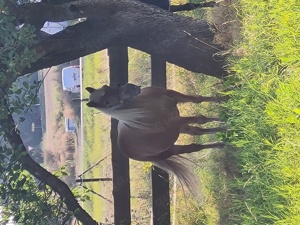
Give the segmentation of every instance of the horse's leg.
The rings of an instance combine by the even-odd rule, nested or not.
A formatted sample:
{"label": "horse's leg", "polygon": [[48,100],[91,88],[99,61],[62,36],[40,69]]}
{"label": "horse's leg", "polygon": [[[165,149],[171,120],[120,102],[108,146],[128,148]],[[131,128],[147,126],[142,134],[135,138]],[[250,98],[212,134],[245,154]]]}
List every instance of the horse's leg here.
{"label": "horse's leg", "polygon": [[221,132],[226,130],[226,128],[219,127],[213,128],[203,128],[187,125],[183,125],[180,130],[181,133],[192,135],[197,135],[212,134],[217,132]]}
{"label": "horse's leg", "polygon": [[198,4],[194,3],[188,3],[181,5],[172,5],[170,6],[170,10],[171,12],[188,11],[193,10],[197,8],[208,7],[214,7],[218,4],[216,2],[212,1],[208,2],[206,2]]}
{"label": "horse's leg", "polygon": [[187,102],[200,103],[204,101],[209,102],[218,102],[222,101],[222,97],[209,97],[198,95],[186,95],[173,90],[167,90],[166,95],[171,98],[178,102]]}
{"label": "horse's leg", "polygon": [[217,121],[221,121],[221,119],[220,118],[212,117],[208,117],[201,115],[197,116],[189,117],[180,117],[174,118],[171,122],[171,123],[175,123],[180,125],[180,127],[182,127],[188,124],[195,123],[199,124],[203,124],[208,122]]}
{"label": "horse's leg", "polygon": [[202,144],[204,145],[199,144],[181,145],[175,145],[168,150],[168,151],[172,152],[171,155],[176,155],[180,154],[189,153],[200,151],[204,149],[213,148],[220,148],[224,147],[225,144],[222,142],[211,142],[213,143]]}

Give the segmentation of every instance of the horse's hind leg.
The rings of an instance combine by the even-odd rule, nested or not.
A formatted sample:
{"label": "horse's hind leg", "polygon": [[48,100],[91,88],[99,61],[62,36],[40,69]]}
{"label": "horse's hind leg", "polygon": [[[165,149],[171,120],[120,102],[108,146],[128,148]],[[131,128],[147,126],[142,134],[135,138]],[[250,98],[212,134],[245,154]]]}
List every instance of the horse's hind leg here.
{"label": "horse's hind leg", "polygon": [[176,123],[180,128],[180,133],[188,134],[193,135],[197,135],[210,134],[218,132],[221,132],[226,130],[227,129],[222,127],[208,128],[202,128],[194,126],[192,126],[188,125],[192,123],[203,124],[208,122],[217,121],[221,121],[220,118],[211,117],[207,117],[202,115],[198,116],[190,117],[180,117],[173,120],[172,122]]}
{"label": "horse's hind leg", "polygon": [[187,102],[200,103],[205,101],[206,102],[218,102],[222,101],[222,97],[209,97],[198,95],[186,95],[173,90],[167,90],[167,91],[166,95],[171,98],[178,102]]}
{"label": "horse's hind leg", "polygon": [[202,124],[209,122],[216,121],[221,121],[221,119],[220,118],[212,117],[208,117],[201,115],[197,116],[189,117],[179,117],[173,120],[172,122],[179,124],[180,124],[181,127],[186,125],[189,124],[193,123]]}
{"label": "horse's hind leg", "polygon": [[220,148],[224,147],[224,143],[220,142],[211,142],[213,143],[202,144],[204,145],[199,144],[181,145],[175,145],[168,150],[172,152],[172,155],[176,155],[180,154],[189,153],[200,151],[204,149],[215,148]]}
{"label": "horse's hind leg", "polygon": [[208,7],[214,7],[218,4],[216,2],[212,1],[208,2],[206,2],[198,4],[196,3],[188,3],[181,5],[170,5],[170,10],[171,12],[188,11],[193,10],[197,8]]}
{"label": "horse's hind leg", "polygon": [[180,130],[181,133],[192,135],[197,135],[212,134],[217,132],[221,132],[226,130],[226,128],[219,127],[213,128],[203,128],[187,125],[183,125]]}

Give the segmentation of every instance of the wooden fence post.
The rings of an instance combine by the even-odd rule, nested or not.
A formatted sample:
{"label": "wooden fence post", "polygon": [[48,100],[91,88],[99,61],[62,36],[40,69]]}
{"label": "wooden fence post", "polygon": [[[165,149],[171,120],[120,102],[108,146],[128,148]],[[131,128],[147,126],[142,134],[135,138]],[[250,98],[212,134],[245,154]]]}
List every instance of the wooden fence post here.
{"label": "wooden fence post", "polygon": [[[113,186],[114,208],[114,224],[121,225],[130,225],[131,223],[130,191],[129,162],[129,159],[122,154],[119,149],[117,143],[117,127],[118,121],[112,118],[111,123],[111,134],[112,154],[113,176]],[[110,85],[115,86],[119,84],[124,84],[128,82],[128,52],[127,47],[113,47],[108,49],[109,60],[110,76]]]}
{"label": "wooden fence post", "polygon": [[[153,225],[170,225],[170,204],[169,181],[169,175],[164,171],[156,167],[154,167],[151,172],[152,182],[152,211]],[[166,62],[158,56],[151,55],[151,86],[166,87]]]}

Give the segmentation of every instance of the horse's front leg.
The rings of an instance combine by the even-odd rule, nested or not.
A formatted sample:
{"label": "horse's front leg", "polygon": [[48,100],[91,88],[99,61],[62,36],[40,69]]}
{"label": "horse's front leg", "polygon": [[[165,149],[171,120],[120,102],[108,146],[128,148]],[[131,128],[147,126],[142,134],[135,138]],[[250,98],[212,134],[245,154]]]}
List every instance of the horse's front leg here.
{"label": "horse's front leg", "polygon": [[204,124],[210,122],[216,121],[220,121],[221,123],[221,119],[217,117],[208,117],[201,115],[197,116],[187,117],[180,117],[174,118],[172,122],[173,122],[180,125],[180,127],[185,126],[185,125],[195,123],[200,124]]}
{"label": "horse's front leg", "polygon": [[210,143],[204,144],[199,144],[181,145],[175,145],[171,147],[168,151],[172,152],[169,154],[173,155],[177,155],[186,153],[190,153],[200,151],[204,149],[216,148],[220,148],[224,147],[225,144],[222,142],[214,142]]}
{"label": "horse's front leg", "polygon": [[203,128],[194,126],[186,125],[182,125],[180,129],[180,133],[192,135],[198,135],[213,134],[219,132],[227,131],[225,130],[227,129],[223,127],[207,128]]}
{"label": "horse's front leg", "polygon": [[186,95],[173,90],[167,90],[166,95],[171,98],[178,102],[191,102],[195,103],[208,102],[219,102],[223,101],[223,98],[221,97],[210,97],[198,95]]}
{"label": "horse's front leg", "polygon": [[211,2],[206,2],[198,4],[196,3],[188,3],[180,5],[172,5],[170,6],[170,10],[171,12],[188,11],[193,10],[197,8],[208,7],[213,7],[217,6],[217,3],[213,1],[209,1]]}

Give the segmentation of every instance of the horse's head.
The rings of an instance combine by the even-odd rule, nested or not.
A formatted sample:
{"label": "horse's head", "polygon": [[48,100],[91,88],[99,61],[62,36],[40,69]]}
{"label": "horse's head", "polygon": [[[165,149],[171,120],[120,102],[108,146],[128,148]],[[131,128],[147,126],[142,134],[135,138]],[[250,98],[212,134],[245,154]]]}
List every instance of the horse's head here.
{"label": "horse's head", "polygon": [[109,109],[114,108],[118,106],[124,102],[129,100],[133,98],[138,95],[141,91],[141,90],[140,86],[137,86],[129,83],[122,86],[114,87],[109,86],[105,85],[99,89],[95,89],[91,87],[87,87],[86,89],[90,94],[89,98],[89,102],[87,104],[88,107],[92,107],[102,109]]}

